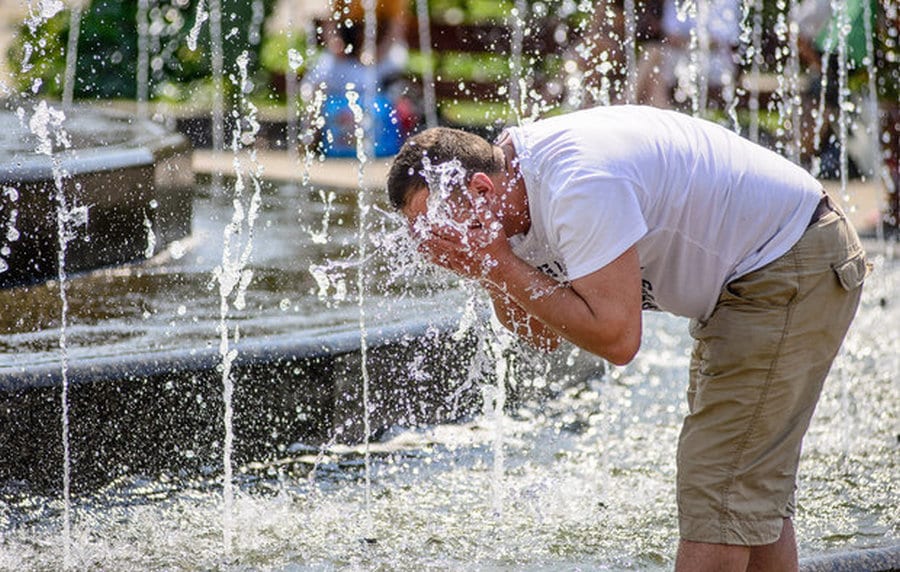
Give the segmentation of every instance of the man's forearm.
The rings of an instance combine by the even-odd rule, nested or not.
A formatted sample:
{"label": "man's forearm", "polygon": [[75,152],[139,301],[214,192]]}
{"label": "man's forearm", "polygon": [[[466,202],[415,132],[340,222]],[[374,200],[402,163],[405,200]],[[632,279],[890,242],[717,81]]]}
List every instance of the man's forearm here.
{"label": "man's forearm", "polygon": [[586,291],[593,303],[588,302],[583,295],[570,285],[563,285],[534,268],[510,252],[489,269],[483,280],[486,286],[507,296],[525,313],[538,321],[555,334],[572,342],[580,347],[616,363],[627,363],[637,350],[640,340],[639,299],[637,321],[632,314],[635,301],[628,298],[633,295],[634,286],[629,284],[607,285],[601,280],[591,279],[590,286],[597,282],[598,289]]}
{"label": "man's forearm", "polygon": [[561,341],[560,337],[552,330],[535,317],[529,314],[512,299],[491,284],[484,284],[492,300],[495,313],[500,322],[515,335],[537,349],[544,351],[552,351],[556,349]]}

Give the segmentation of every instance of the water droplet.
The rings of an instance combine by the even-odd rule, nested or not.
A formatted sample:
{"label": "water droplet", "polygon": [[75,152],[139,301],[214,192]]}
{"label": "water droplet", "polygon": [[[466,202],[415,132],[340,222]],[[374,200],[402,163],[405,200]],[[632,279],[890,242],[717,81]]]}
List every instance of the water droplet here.
{"label": "water droplet", "polygon": [[178,241],[173,241],[169,246],[169,252],[173,259],[177,260],[183,257],[186,251],[186,249],[182,242]]}
{"label": "water droplet", "polygon": [[288,59],[289,67],[295,72],[303,65],[304,61],[304,57],[300,52],[292,48],[288,50]]}

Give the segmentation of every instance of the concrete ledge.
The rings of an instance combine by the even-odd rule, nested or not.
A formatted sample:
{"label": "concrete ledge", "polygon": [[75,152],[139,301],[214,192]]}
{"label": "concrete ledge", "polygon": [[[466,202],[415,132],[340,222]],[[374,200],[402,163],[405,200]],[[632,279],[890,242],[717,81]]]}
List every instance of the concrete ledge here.
{"label": "concrete ledge", "polygon": [[[70,364],[66,378],[71,386],[100,381],[123,379],[129,377],[151,377],[159,375],[184,374],[215,368],[222,361],[217,348],[200,348],[171,350],[130,355],[101,356],[79,360]],[[311,330],[292,335],[243,340],[231,348],[238,351],[234,366],[239,367],[255,363],[273,363],[286,358],[307,359],[341,355],[359,350],[361,337],[358,329],[339,330]],[[0,394],[35,388],[61,387],[62,374],[58,363],[24,364],[15,368],[0,368]],[[429,330],[446,330],[453,326],[449,318],[440,323],[395,324],[379,327],[370,327],[368,333],[369,345],[372,349],[425,336]]]}
{"label": "concrete ledge", "polygon": [[18,233],[15,238],[1,240],[5,272],[0,273],[0,288],[36,283],[57,276],[59,263],[59,239],[57,193],[54,170],[62,173],[62,190],[69,208],[84,207],[83,216],[68,229],[73,237],[66,246],[66,270],[70,274],[142,259],[162,250],[168,243],[190,234],[191,222],[193,174],[190,167],[190,150],[186,137],[170,132],[154,122],[77,107],[71,110],[66,130],[72,144],[72,149],[55,149],[53,156],[34,153],[38,142],[36,136],[22,126],[13,111],[0,111],[0,186],[4,191],[0,196],[0,225],[15,227]]}
{"label": "concrete ledge", "polygon": [[[337,189],[341,190],[356,189],[360,187],[359,169],[360,163],[356,159],[330,158],[323,161],[314,159],[307,170],[303,159],[282,151],[256,151],[256,159],[263,169],[265,178],[272,180],[299,182],[308,177],[310,185],[317,188]],[[199,174],[222,174],[226,176],[233,173],[235,156],[229,152],[217,152],[201,149],[193,152],[193,170]],[[374,158],[365,165],[363,173],[363,184],[366,189],[383,190],[392,158]],[[248,153],[242,153],[238,158],[244,172],[250,172],[252,167]]]}
{"label": "concrete ledge", "polygon": [[890,547],[869,549],[812,557],[801,560],[799,568],[801,572],[886,572],[900,570],[900,544]]}
{"label": "concrete ledge", "polygon": [[[178,351],[81,360],[70,367],[68,400],[73,490],[80,492],[101,487],[124,474],[165,474],[187,475],[221,471],[224,408],[221,359],[215,346],[198,352]],[[235,444],[234,463],[273,459],[298,442],[315,447],[326,442],[356,443],[363,439],[359,332],[345,331],[326,335],[313,332],[299,338],[245,340],[236,346],[239,354],[232,367]],[[471,340],[456,342],[445,329],[423,324],[390,327],[369,333],[367,370],[371,381],[370,407],[373,437],[398,422],[411,425],[447,422],[474,411],[477,388],[465,388],[467,365],[472,353]],[[0,374],[0,426],[5,427],[0,442],[0,482],[24,482],[35,491],[58,489],[62,455],[60,386],[60,368],[48,365]],[[409,364],[415,361],[416,367],[431,382],[411,382]],[[462,396],[454,402],[447,398],[453,391]],[[410,403],[424,405],[412,409]]]}

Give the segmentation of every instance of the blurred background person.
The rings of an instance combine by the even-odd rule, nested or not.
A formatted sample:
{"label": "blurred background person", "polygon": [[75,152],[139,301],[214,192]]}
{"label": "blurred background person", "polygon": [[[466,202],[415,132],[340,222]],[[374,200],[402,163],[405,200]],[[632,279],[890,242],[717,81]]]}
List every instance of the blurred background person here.
{"label": "blurred background person", "polygon": [[636,93],[638,102],[659,107],[671,107],[676,103],[682,103],[689,98],[698,96],[697,90],[703,89],[702,84],[712,90],[733,90],[737,73],[735,50],[740,36],[740,0],[698,0],[694,2],[678,2],[674,0],[665,0],[662,11],[661,28],[662,36],[659,42],[647,42],[639,59]]}
{"label": "blurred background person", "polygon": [[375,4],[375,62],[363,61],[369,55],[364,53],[366,38],[365,10],[361,0],[332,0],[329,4],[329,12],[322,24],[325,49],[310,72],[310,81],[336,84],[342,90],[347,80],[360,85],[364,79],[361,74],[364,65],[374,64],[377,84],[382,88],[403,75],[408,61],[408,49],[406,36],[409,14],[406,0],[378,0]]}
{"label": "blurred background person", "polygon": [[[303,78],[301,92],[306,101],[313,101],[316,90],[323,90],[325,97],[322,113],[325,123],[319,142],[327,156],[351,157],[356,155],[356,122],[348,92],[356,92],[369,100],[373,117],[372,130],[376,157],[395,154],[403,140],[417,123],[415,107],[405,94],[404,83],[408,58],[406,35],[408,16],[407,0],[378,0],[375,5],[375,46],[374,61],[367,61],[373,55],[366,52],[366,15],[362,0],[333,0],[329,3],[327,17],[322,21],[323,47],[315,62]],[[366,95],[373,87],[376,93]]]}
{"label": "blurred background person", "polygon": [[[802,0],[795,8],[794,17],[798,27],[798,47],[801,64],[809,75],[804,95],[801,99],[803,106],[801,160],[806,164],[811,163],[814,156],[818,158],[818,175],[824,178],[838,178],[840,171],[840,140],[831,132],[839,114],[839,91],[838,26],[830,0]],[[848,75],[866,68],[867,48],[864,0],[847,0],[846,4],[848,29],[845,34],[847,71]],[[851,144],[847,146],[850,157],[850,177],[857,176],[859,172],[858,165],[865,171],[874,170],[874,150],[865,134],[850,132]],[[872,28],[874,30],[874,16],[877,12],[877,2],[871,2]],[[820,107],[824,114],[818,121],[812,112]]]}

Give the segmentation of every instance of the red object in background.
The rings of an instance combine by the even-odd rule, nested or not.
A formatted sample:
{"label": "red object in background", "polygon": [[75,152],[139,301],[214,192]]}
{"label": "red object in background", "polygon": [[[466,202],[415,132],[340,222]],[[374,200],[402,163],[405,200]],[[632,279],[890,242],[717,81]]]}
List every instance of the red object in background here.
{"label": "red object in background", "polygon": [[414,104],[408,97],[402,96],[395,100],[394,105],[394,112],[397,120],[401,138],[405,140],[416,128],[419,122],[419,118],[416,113]]}

